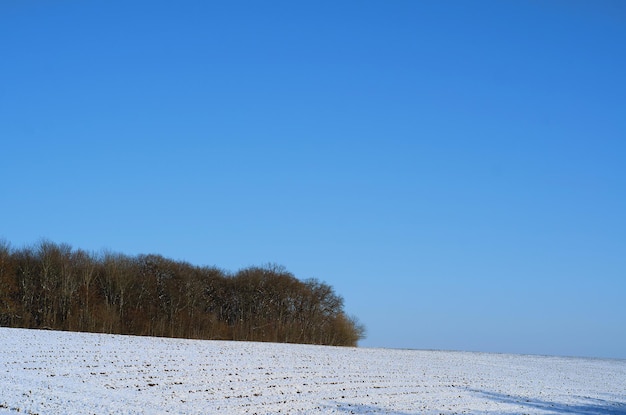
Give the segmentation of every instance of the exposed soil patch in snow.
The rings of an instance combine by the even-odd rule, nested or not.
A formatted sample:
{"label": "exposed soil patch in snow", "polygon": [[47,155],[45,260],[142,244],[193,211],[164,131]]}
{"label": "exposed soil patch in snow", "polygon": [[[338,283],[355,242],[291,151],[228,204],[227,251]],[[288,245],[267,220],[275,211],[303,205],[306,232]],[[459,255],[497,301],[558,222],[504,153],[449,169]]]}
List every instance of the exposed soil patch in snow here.
{"label": "exposed soil patch in snow", "polygon": [[612,360],[454,352],[364,349],[282,344],[186,340],[0,328],[0,414],[166,414],[278,414],[379,414],[603,414],[626,415],[626,360]]}

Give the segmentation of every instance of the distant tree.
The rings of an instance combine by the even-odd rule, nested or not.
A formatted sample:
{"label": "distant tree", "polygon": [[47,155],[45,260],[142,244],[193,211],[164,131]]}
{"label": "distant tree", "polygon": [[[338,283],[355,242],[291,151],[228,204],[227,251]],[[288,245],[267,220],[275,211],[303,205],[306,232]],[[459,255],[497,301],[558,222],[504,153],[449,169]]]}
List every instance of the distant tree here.
{"label": "distant tree", "polygon": [[17,265],[11,248],[9,243],[5,241],[0,241],[0,326],[15,326],[19,324],[20,315],[19,314],[19,289],[18,282],[16,278]]}
{"label": "distant tree", "polygon": [[232,274],[217,268],[201,267],[155,255],[130,256],[109,252],[90,254],[67,245],[43,240],[34,246],[15,250],[6,242],[0,241],[0,324],[15,327],[46,327],[58,329],[175,337],[310,343],[354,346],[365,335],[365,329],[356,319],[345,315],[343,301],[330,286],[315,279],[301,281],[283,267],[275,264],[246,268]]}
{"label": "distant tree", "polygon": [[73,253],[72,261],[77,273],[79,282],[78,289],[78,298],[74,306],[75,308],[74,313],[76,320],[73,327],[77,330],[84,331],[91,331],[95,330],[94,320],[92,317],[91,305],[94,303],[92,286],[97,274],[97,261],[85,251],[79,250]]}

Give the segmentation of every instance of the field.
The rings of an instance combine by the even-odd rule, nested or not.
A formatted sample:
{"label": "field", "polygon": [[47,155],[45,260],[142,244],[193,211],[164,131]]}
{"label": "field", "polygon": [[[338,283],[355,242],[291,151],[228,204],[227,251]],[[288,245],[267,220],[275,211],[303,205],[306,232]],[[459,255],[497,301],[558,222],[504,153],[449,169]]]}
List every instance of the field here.
{"label": "field", "polygon": [[614,360],[433,351],[346,348],[302,345],[186,340],[0,328],[0,414],[250,414],[462,414],[603,414],[626,415],[626,360]]}

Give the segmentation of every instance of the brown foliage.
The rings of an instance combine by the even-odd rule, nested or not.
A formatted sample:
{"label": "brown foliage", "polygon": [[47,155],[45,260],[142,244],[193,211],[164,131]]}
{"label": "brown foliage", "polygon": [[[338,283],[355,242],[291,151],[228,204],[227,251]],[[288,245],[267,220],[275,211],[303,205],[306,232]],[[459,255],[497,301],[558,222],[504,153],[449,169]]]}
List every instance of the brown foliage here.
{"label": "brown foliage", "polygon": [[74,250],[68,245],[43,241],[33,247],[14,250],[6,243],[0,241],[0,326],[39,328],[188,338],[284,342],[355,346],[365,333],[363,326],[343,312],[343,301],[330,286],[316,280],[300,281],[281,266],[250,267],[231,274],[217,268],[196,266],[155,255],[141,255],[134,257],[113,253],[90,254],[81,250]]}

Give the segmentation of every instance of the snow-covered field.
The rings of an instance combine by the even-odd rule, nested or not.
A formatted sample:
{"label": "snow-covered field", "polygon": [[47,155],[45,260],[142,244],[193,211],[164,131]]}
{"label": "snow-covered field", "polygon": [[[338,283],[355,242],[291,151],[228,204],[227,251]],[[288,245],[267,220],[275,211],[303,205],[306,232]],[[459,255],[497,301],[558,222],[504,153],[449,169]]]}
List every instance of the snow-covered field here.
{"label": "snow-covered field", "polygon": [[626,414],[626,361],[592,359],[451,352],[343,348],[300,345],[186,340],[0,328],[0,414],[209,414],[360,414],[381,413],[404,414]]}

